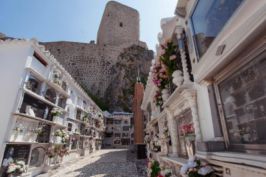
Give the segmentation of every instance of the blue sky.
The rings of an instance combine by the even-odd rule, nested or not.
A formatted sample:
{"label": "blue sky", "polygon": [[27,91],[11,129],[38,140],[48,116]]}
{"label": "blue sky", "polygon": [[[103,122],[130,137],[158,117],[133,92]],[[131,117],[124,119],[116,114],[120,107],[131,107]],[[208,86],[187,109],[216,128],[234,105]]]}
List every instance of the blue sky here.
{"label": "blue sky", "polygon": [[[34,37],[43,42],[50,41],[67,41],[88,42],[96,39],[98,29],[105,5],[109,0],[0,0],[0,32],[12,37],[25,38],[32,38]],[[148,44],[150,49],[154,49],[157,42],[157,35],[160,30],[160,19],[166,17],[173,16],[177,0],[117,0],[117,1],[134,8],[138,10],[140,14],[140,39]]]}

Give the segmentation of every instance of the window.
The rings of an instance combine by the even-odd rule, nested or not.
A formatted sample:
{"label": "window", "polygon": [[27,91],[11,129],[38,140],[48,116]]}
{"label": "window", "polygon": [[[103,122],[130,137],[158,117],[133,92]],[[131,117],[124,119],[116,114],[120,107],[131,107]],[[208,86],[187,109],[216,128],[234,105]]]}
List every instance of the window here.
{"label": "window", "polygon": [[117,139],[113,141],[113,144],[121,144],[121,140],[119,139]]}
{"label": "window", "polygon": [[76,114],[76,118],[77,120],[81,120],[81,116],[82,112],[80,109],[77,109]]}
{"label": "window", "polygon": [[30,75],[28,80],[26,84],[26,88],[38,94],[39,94],[40,86],[41,86],[41,82],[35,77],[31,75]]}
{"label": "window", "polygon": [[47,88],[47,89],[44,96],[45,98],[46,99],[53,103],[57,102],[56,101],[57,94],[56,91],[52,88]]}
{"label": "window", "polygon": [[123,23],[121,21],[119,25],[121,27],[123,27]]}
{"label": "window", "polygon": [[108,124],[112,125],[113,123],[113,119],[107,119],[106,124]]}
{"label": "window", "polygon": [[72,138],[71,136],[71,143],[70,141],[71,145],[71,150],[74,150],[78,148],[78,141],[77,137],[73,136]]}
{"label": "window", "polygon": [[59,106],[64,109],[66,106],[66,104],[67,98],[62,95],[60,95],[58,101],[58,106]]}
{"label": "window", "polygon": [[121,139],[121,144],[124,145],[130,145],[130,139]]}
{"label": "window", "polygon": [[68,131],[71,132],[72,131],[72,127],[73,127],[72,123],[68,123]]}
{"label": "window", "polygon": [[123,126],[123,131],[129,131],[130,127],[128,126]]}
{"label": "window", "polygon": [[121,133],[116,133],[115,132],[114,137],[120,137],[121,135]]}
{"label": "window", "polygon": [[121,124],[121,120],[114,120],[114,124]]}
{"label": "window", "polygon": [[52,117],[50,113],[48,112],[50,112],[52,108],[53,107],[49,105],[36,98],[31,96],[26,93],[24,96],[21,107],[20,108],[20,113],[24,113],[30,115],[31,115],[29,109],[30,109],[34,112],[35,116],[36,117],[45,119],[50,120],[52,120]]}
{"label": "window", "polygon": [[47,65],[47,63],[38,53],[34,52],[33,56],[43,65],[46,67]]}
{"label": "window", "polygon": [[230,18],[235,11],[239,6],[243,0],[198,0],[198,2],[193,13],[191,17],[192,26],[194,30],[194,37],[195,43],[199,57],[200,57],[205,53],[212,42],[222,29],[223,27]]}
{"label": "window", "polygon": [[224,128],[224,133],[227,137],[229,146],[229,149],[237,151],[246,151],[250,152],[254,151],[265,152],[266,138],[265,133],[266,135],[266,89],[266,76],[265,72],[266,64],[266,52],[264,52],[244,66],[236,71],[232,74],[219,83],[217,85],[221,105],[220,110],[224,111],[221,115],[226,126]]}
{"label": "window", "polygon": [[122,137],[128,137],[130,135],[127,133],[122,133]]}

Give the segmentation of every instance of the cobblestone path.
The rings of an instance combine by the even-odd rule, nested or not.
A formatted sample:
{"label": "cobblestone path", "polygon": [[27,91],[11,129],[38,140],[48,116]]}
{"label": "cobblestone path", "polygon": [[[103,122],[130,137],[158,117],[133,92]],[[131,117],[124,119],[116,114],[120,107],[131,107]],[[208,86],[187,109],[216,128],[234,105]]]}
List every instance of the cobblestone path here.
{"label": "cobblestone path", "polygon": [[[131,152],[125,149],[104,149],[100,150],[93,154],[77,161],[63,165],[63,166],[56,170],[48,176],[55,177],[144,177],[145,173],[143,171],[144,168],[139,167],[141,163],[140,161],[134,161]],[[142,162],[142,163],[144,167],[144,163]]]}

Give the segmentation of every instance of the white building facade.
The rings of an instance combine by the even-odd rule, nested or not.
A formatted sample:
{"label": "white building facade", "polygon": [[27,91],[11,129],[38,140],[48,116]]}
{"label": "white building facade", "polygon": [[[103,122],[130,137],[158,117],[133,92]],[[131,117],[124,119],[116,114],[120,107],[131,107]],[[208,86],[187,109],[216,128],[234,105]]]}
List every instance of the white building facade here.
{"label": "white building facade", "polygon": [[122,112],[114,112],[108,116],[105,117],[106,130],[105,137],[103,143],[104,147],[107,148],[127,148],[132,144],[133,144],[134,135],[134,131],[132,123],[133,115],[132,113]]}
{"label": "white building facade", "polygon": [[162,32],[158,36],[157,55],[153,61],[144,95],[142,107],[148,120],[145,139],[147,144],[149,158],[158,161],[163,169],[171,170],[172,175],[180,175],[180,168],[186,164],[187,160],[191,160],[195,157],[202,160],[206,160],[215,171],[216,176],[233,177],[249,177],[254,176],[259,177],[266,176],[266,162],[265,158],[266,142],[265,130],[266,122],[265,78],[264,74],[266,57],[265,49],[266,9],[266,2],[262,0],[255,1],[241,0],[232,1],[226,0],[209,1],[201,0],[179,0],[176,9],[176,16],[163,19],[161,23]]}
{"label": "white building facade", "polygon": [[0,42],[0,62],[1,68],[0,72],[2,85],[1,89],[0,98],[1,125],[0,132],[0,143],[1,147],[0,152],[1,164],[1,175],[6,177],[9,163],[25,163],[26,170],[21,170],[23,176],[34,176],[53,168],[71,159],[80,157],[95,151],[101,148],[101,143],[104,130],[104,123],[102,111],[57,61],[48,51],[35,40],[6,40]]}

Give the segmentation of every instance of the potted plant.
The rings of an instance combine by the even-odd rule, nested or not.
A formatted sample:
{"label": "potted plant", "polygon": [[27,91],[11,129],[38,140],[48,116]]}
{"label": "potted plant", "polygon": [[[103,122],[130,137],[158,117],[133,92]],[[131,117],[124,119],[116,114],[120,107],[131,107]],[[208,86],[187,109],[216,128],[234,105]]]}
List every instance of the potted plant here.
{"label": "potted plant", "polygon": [[53,118],[53,121],[60,124],[63,124],[63,119],[59,116],[63,115],[63,113],[62,109],[55,107],[51,110],[51,114]]}
{"label": "potted plant", "polygon": [[7,168],[7,173],[10,177],[19,176],[23,173],[26,172],[26,166],[24,161],[14,161],[16,162],[9,163],[8,167]]}
{"label": "potted plant", "polygon": [[[48,157],[48,165],[50,165],[55,164],[60,162],[64,156],[69,154],[68,149],[64,147],[61,145],[54,145],[56,146],[49,147],[46,152],[46,154]],[[61,159],[58,159],[59,158]]]}
{"label": "potted plant", "polygon": [[55,131],[54,136],[55,140],[54,138],[54,143],[60,144],[61,142],[62,144],[62,134],[61,129],[59,129]]}
{"label": "potted plant", "polygon": [[89,113],[85,113],[83,117],[82,116],[82,121],[86,123],[90,122],[89,121]]}
{"label": "potted plant", "polygon": [[58,144],[65,143],[66,143],[66,142],[69,138],[69,136],[67,132],[63,129],[59,129],[55,131],[54,135],[55,139],[54,142]]}

